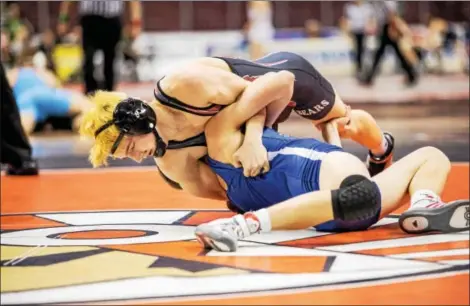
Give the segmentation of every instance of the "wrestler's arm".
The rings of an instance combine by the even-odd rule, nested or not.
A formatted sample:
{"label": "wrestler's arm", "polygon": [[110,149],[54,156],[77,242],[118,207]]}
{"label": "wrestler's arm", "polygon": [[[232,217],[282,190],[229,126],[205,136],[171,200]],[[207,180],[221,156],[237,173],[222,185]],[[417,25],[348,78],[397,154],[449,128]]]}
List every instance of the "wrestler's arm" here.
{"label": "wrestler's arm", "polygon": [[220,134],[222,136],[226,132],[239,130],[242,125],[259,112],[269,104],[280,100],[285,101],[286,105],[291,98],[293,93],[294,81],[295,77],[291,72],[285,71],[281,71],[274,73],[268,73],[253,81],[251,85],[246,88],[240,96],[237,102],[226,107],[221,112],[211,119],[206,127],[206,134],[210,128],[210,135]]}
{"label": "wrestler's arm", "polygon": [[[247,177],[254,177],[262,173],[267,173],[270,169],[270,165],[267,151],[262,142],[262,136],[266,119],[266,108],[264,108],[246,122],[245,127],[245,137],[243,137],[242,144],[235,152],[232,156],[233,160],[232,162],[235,167],[242,167],[244,175]],[[223,147],[230,150],[228,145]]]}
{"label": "wrestler's arm", "polygon": [[[173,73],[163,79],[162,84],[169,95],[183,101],[193,101],[191,105],[199,107],[208,106],[208,103],[227,105],[235,102],[242,93],[247,91],[252,94],[246,95],[241,108],[236,108],[245,113],[243,124],[247,122],[250,127],[246,131],[243,145],[243,149],[251,148],[252,154],[239,154],[237,159],[240,164],[236,166],[243,166],[245,175],[249,172],[252,177],[258,175],[260,170],[269,171],[269,165],[266,152],[261,142],[262,132],[266,122],[252,116],[268,105],[272,104],[285,107],[290,100],[291,95],[284,103],[275,97],[279,88],[285,85],[286,80],[288,86],[293,86],[294,75],[286,71],[275,73],[269,73],[259,77],[254,82],[249,82],[232,73],[219,68],[201,65],[191,65],[184,73],[178,72]],[[266,119],[278,117],[278,107],[267,107]]]}
{"label": "wrestler's arm", "polygon": [[189,182],[186,184],[183,183],[182,187],[187,189],[190,193],[196,196],[206,198],[217,200],[227,200],[226,192],[221,186],[215,174],[209,166],[201,161],[198,160],[195,164],[197,171],[199,175],[199,179],[197,182],[193,181]]}
{"label": "wrestler's arm", "polygon": [[266,108],[262,108],[259,112],[249,119],[248,120],[245,125],[245,138],[244,143],[251,142],[249,143],[260,144],[262,143],[262,134],[265,126],[266,116]]}
{"label": "wrestler's arm", "polygon": [[[173,187],[174,184],[178,184],[178,187],[194,196],[218,200],[226,200],[225,190],[221,187],[215,174],[210,167],[200,160],[206,153],[205,147],[203,150],[198,148],[188,148],[190,149],[177,150],[180,152],[172,152],[171,160],[167,160],[165,164],[159,163],[158,167],[161,174],[165,176],[165,181],[171,180],[173,184],[169,184]],[[171,165],[170,167],[165,167],[166,164]]]}
{"label": "wrestler's arm", "polygon": [[[189,66],[184,72],[177,71],[169,75],[162,80],[162,86],[165,86],[168,90],[167,94],[193,106],[200,107],[205,107],[210,104],[227,105],[236,101],[238,96],[246,89],[254,86],[254,90],[262,91],[258,83],[253,84],[234,74],[221,69],[205,65],[198,64],[194,64]],[[260,123],[258,119],[257,121],[250,125],[255,127],[246,130],[246,139],[254,143],[261,138],[264,122]],[[255,99],[254,103],[260,102]]]}
{"label": "wrestler's arm", "polygon": [[221,187],[215,174],[209,166],[202,162],[198,160],[188,161],[185,171],[187,172],[181,178],[179,182],[182,189],[191,194],[198,197],[211,199],[218,200],[227,200],[226,194],[225,190]]}
{"label": "wrestler's arm", "polygon": [[[275,73],[269,73],[258,77],[256,82],[250,82],[231,72],[205,64],[192,64],[187,66],[184,70],[177,70],[163,79],[161,84],[169,95],[196,107],[206,107],[213,104],[222,105],[229,105],[235,102],[243,91],[249,89],[254,92],[258,92],[261,94],[265,91],[269,92],[278,86],[277,82],[257,82],[264,79],[272,80],[280,76]],[[271,100],[267,103],[259,99],[257,95],[252,95],[251,100],[246,102],[259,105],[268,106],[267,110],[266,121],[270,126],[287,106],[289,100],[284,103],[279,103],[275,100]]]}

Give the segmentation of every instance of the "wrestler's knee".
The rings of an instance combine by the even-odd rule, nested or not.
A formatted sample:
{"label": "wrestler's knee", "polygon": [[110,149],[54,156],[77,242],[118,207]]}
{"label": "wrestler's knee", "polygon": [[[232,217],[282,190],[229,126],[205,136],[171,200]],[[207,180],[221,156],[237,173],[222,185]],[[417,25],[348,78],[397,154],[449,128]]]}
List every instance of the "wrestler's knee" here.
{"label": "wrestler's knee", "polygon": [[313,120],[314,125],[319,125],[330,121],[336,119],[349,116],[350,110],[351,110],[350,106],[349,106],[343,102],[336,92],[335,91],[336,96],[333,104],[329,109],[327,108],[327,112],[320,118],[311,118],[312,122]]}
{"label": "wrestler's knee", "polygon": [[428,161],[434,163],[440,167],[445,168],[449,171],[450,171],[451,167],[451,163],[448,157],[439,149],[435,147],[429,146],[418,149],[417,152],[419,154],[425,156]]}
{"label": "wrestler's knee", "polygon": [[378,186],[366,177],[361,175],[352,175],[345,178],[342,182],[339,189],[333,190],[331,192],[334,219],[346,222],[365,222],[364,225],[370,226],[367,221],[372,220],[379,215],[381,208],[381,194]]}

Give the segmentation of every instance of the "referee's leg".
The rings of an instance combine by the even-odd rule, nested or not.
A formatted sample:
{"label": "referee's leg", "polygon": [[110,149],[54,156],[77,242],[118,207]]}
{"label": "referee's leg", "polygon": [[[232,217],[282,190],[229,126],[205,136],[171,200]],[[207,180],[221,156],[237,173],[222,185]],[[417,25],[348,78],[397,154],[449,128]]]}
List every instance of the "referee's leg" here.
{"label": "referee's leg", "polygon": [[412,64],[408,61],[403,53],[403,51],[400,47],[397,42],[392,42],[391,45],[394,49],[401,64],[401,65],[408,77],[408,84],[411,85],[415,85],[417,80],[417,74]]}
{"label": "referee's leg", "polygon": [[106,25],[108,29],[108,35],[106,39],[105,43],[103,47],[104,59],[104,70],[105,86],[105,90],[109,91],[113,91],[115,86],[115,71],[116,49],[118,44],[121,38],[121,23],[119,18],[110,18],[106,21]]}
{"label": "referee's leg", "polygon": [[91,94],[97,90],[98,90],[98,84],[94,76],[94,65],[93,61],[94,55],[97,50],[97,42],[102,38],[96,37],[96,27],[99,26],[99,22],[96,20],[95,16],[83,16],[81,20],[82,28],[82,46],[84,57],[83,65],[83,69],[85,88],[85,94]]}
{"label": "referee's leg", "polygon": [[21,124],[21,120],[18,108],[11,88],[6,77],[3,65],[0,63],[0,76],[1,98],[1,162],[9,165],[7,172],[8,175],[34,175],[38,174],[38,167],[36,162],[32,158],[32,149]]}
{"label": "referee's leg", "polygon": [[364,48],[363,49],[364,41],[364,36],[366,36],[362,33],[354,33],[355,49],[356,55],[355,53],[355,57],[356,63],[355,61],[356,67],[356,75],[359,76],[362,71],[363,56]]}
{"label": "referee's leg", "polygon": [[365,83],[369,85],[372,84],[374,78],[377,71],[377,69],[380,63],[385,52],[387,46],[390,42],[387,31],[387,27],[385,25],[379,39],[379,46],[375,53],[372,66],[366,78],[365,79]]}

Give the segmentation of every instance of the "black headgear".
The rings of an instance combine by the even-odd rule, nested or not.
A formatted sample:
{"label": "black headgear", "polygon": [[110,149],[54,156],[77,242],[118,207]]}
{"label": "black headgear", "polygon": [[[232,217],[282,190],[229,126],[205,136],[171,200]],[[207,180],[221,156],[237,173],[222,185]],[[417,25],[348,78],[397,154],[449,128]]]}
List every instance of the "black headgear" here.
{"label": "black headgear", "polygon": [[157,145],[157,149],[155,152],[154,156],[159,157],[163,156],[166,151],[166,145],[156,130],[156,123],[157,119],[154,110],[147,104],[143,101],[135,98],[128,98],[121,101],[116,107],[113,113],[113,119],[109,121],[99,128],[95,133],[95,138],[102,132],[112,125],[116,125],[120,132],[119,136],[113,145],[110,153],[114,154],[123,138],[126,135],[136,136],[151,133],[155,134]]}

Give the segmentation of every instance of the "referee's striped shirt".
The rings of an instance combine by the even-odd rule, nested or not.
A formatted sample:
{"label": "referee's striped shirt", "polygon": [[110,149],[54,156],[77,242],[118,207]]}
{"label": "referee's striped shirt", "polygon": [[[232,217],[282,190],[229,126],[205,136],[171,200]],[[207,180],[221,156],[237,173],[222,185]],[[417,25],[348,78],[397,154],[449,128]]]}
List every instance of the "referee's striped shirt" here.
{"label": "referee's striped shirt", "polygon": [[383,25],[388,22],[388,14],[392,12],[396,12],[397,10],[397,5],[396,1],[371,1],[370,3],[373,10],[373,13],[378,24],[379,25]]}
{"label": "referee's striped shirt", "polygon": [[121,15],[124,9],[124,1],[118,0],[96,1],[91,1],[80,1],[79,13],[83,16],[86,15],[96,15],[106,17],[106,18],[117,17]]}

